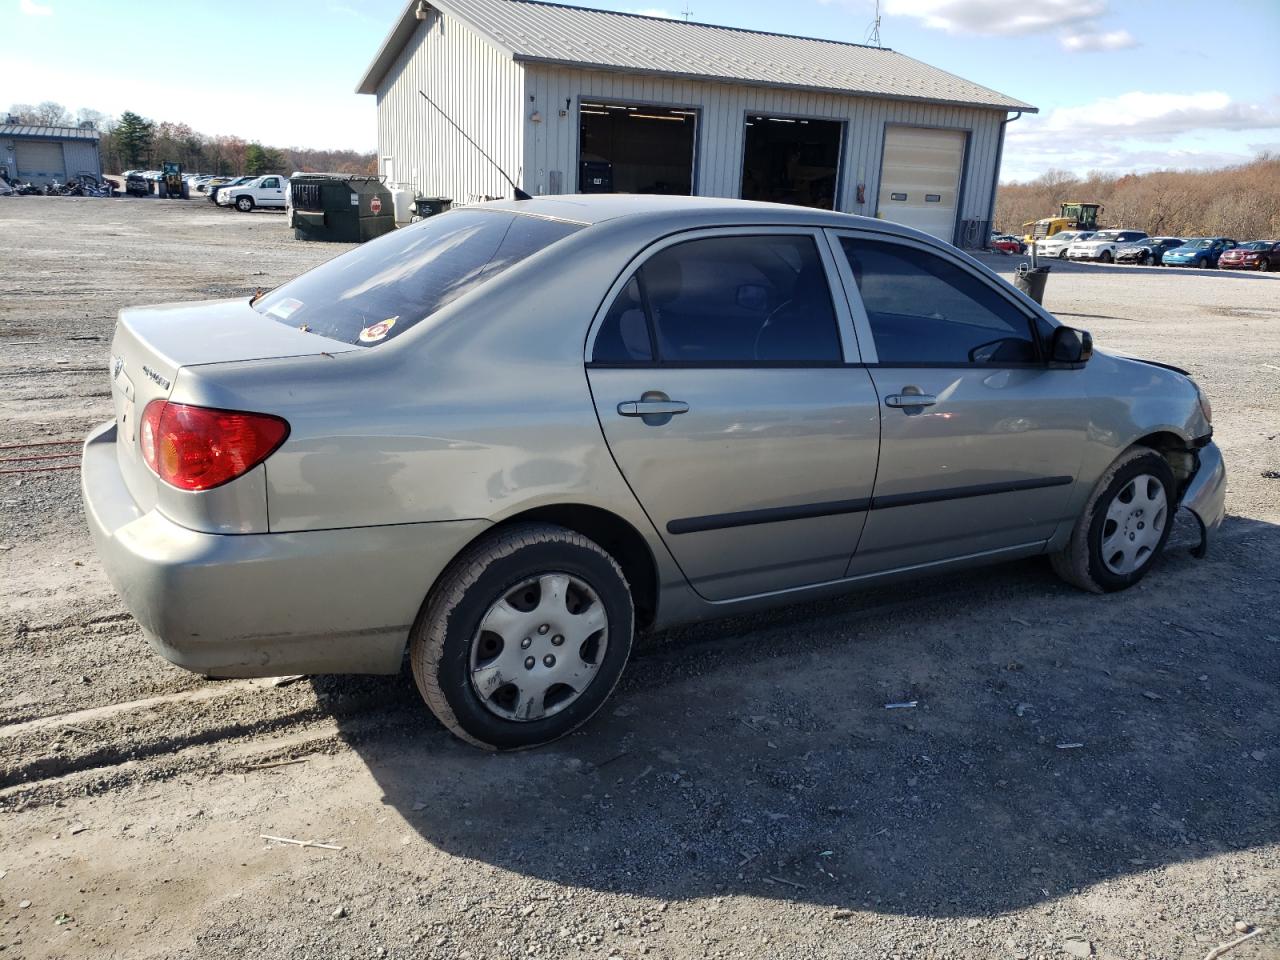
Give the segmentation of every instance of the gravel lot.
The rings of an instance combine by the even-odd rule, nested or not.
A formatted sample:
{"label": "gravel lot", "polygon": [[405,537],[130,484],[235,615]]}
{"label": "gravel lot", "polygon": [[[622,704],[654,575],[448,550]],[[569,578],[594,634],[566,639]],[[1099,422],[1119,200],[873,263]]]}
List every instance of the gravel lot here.
{"label": "gravel lot", "polygon": [[[647,637],[613,701],[587,730],[541,751],[493,757],[459,744],[420,705],[408,677],[208,682],[154,657],[105,580],[85,530],[69,441],[110,416],[106,366],[114,313],[123,305],[246,294],[278,283],[346,248],[293,241],[278,213],[237,214],[196,201],[3,198],[0,225],[8,255],[0,279],[0,824],[0,954],[7,957],[340,957],[1197,958],[1255,925],[1266,931],[1230,952],[1232,960],[1280,957],[1280,359],[1280,276],[1058,264],[1049,280],[1046,304],[1107,348],[1189,367],[1214,402],[1215,428],[1230,470],[1228,519],[1207,561],[1188,557],[1189,524],[1145,583],[1121,596],[1091,597],[1064,586],[1037,560]],[[342,849],[281,844],[261,835],[319,841]],[[991,258],[1007,273],[1020,259]]]}

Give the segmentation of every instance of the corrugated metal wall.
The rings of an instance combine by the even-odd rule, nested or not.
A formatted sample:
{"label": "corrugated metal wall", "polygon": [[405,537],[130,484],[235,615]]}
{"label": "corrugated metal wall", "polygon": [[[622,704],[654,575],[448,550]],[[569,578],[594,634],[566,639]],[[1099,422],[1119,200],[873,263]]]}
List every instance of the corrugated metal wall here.
{"label": "corrugated metal wall", "polygon": [[[962,129],[970,131],[958,220],[987,218],[1003,111],[956,107],[698,81],[688,81],[528,64],[525,87],[534,100],[525,104],[529,112],[536,108],[544,118],[542,123],[525,122],[525,188],[532,193],[556,192],[553,184],[558,172],[564,193],[577,189],[578,98],[700,108],[695,178],[695,192],[705,196],[738,197],[740,189],[745,114],[749,112],[847,121],[842,157],[839,209],[848,212],[874,216],[885,124],[894,123]],[[865,203],[856,202],[856,186],[865,183]]]}
{"label": "corrugated metal wall", "polygon": [[76,140],[63,141],[63,149],[65,169],[68,177],[73,177],[81,173],[91,173],[101,178],[101,163],[98,143],[94,141]]}
{"label": "corrugated metal wall", "polygon": [[519,184],[523,159],[524,78],[521,66],[459,21],[431,10],[377,89],[380,172],[386,172],[385,157],[393,160],[392,180],[422,194],[449,197],[457,203],[476,202],[484,196],[510,196],[510,188],[491,164],[461,138],[417,92],[422,89]]}

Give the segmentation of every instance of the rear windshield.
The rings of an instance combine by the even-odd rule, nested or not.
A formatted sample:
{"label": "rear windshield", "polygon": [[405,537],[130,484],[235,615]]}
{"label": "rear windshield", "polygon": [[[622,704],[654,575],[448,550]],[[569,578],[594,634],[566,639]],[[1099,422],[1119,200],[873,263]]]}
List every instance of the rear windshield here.
{"label": "rear windshield", "polygon": [[372,346],[394,338],[499,273],[582,228],[580,225],[504,212],[463,209],[431,217],[367,243],[320,266],[261,297],[253,306],[261,313],[280,322],[347,343]]}

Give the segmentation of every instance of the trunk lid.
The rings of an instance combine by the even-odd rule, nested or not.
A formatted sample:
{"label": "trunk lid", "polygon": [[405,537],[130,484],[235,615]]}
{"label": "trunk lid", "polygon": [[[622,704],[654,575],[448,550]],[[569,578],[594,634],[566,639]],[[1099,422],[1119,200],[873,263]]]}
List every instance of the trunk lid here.
{"label": "trunk lid", "polygon": [[256,312],[246,298],[122,309],[112,341],[109,372],[114,416],[117,427],[117,457],[128,489],[141,510],[151,510],[156,504],[159,480],[144,463],[138,444],[138,421],[150,401],[170,398],[180,369],[187,366],[347,352],[359,348],[281,324]]}

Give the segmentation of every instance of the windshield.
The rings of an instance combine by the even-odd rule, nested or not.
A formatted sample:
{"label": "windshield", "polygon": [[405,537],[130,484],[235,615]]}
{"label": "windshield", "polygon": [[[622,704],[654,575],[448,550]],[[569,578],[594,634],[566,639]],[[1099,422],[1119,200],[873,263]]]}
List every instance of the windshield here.
{"label": "windshield", "polygon": [[1205,249],[1211,247],[1214,241],[1210,239],[1198,239],[1187,241],[1185,245],[1188,249]]}
{"label": "windshield", "polygon": [[1102,231],[1095,234],[1091,239],[1098,241],[1112,241],[1120,238],[1120,233],[1113,231]]}
{"label": "windshield", "polygon": [[261,313],[283,323],[352,344],[373,345],[395,337],[503,271],[578,230],[582,225],[541,219],[507,212],[463,209],[435,216],[378,238],[332,260],[264,295],[253,307]]}
{"label": "windshield", "polygon": [[1257,251],[1269,249],[1271,245],[1270,242],[1260,241],[1252,241],[1240,245],[1240,249]]}

